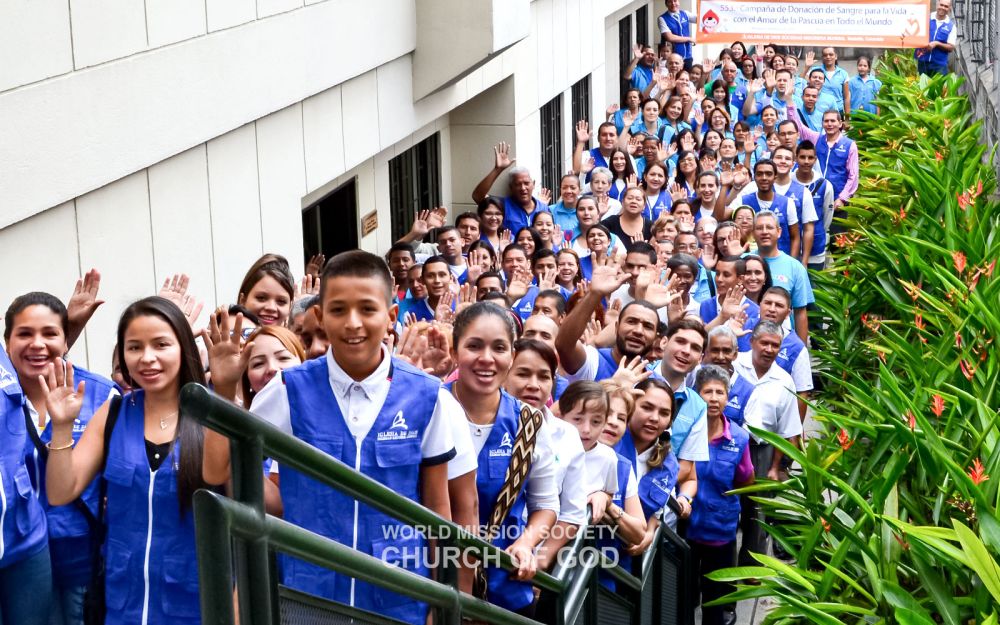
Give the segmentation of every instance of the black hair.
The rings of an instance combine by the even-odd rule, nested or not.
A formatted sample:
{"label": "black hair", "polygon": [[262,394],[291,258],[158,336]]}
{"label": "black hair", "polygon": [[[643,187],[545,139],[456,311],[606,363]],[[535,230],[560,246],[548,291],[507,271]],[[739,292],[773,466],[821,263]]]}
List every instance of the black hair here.
{"label": "black hair", "polygon": [[[688,254],[679,253],[674,255],[667,261],[667,268],[673,271],[682,266],[688,267],[691,271],[696,280],[699,274],[699,265],[698,261],[695,257]],[[694,234],[692,233],[679,233],[678,238],[684,234]]]}
{"label": "black hair", "polygon": [[502,307],[506,309],[510,307],[511,303],[509,297],[505,293],[501,292],[492,291],[483,295],[480,301],[484,302],[491,301],[495,301],[498,303],[502,303]]}
{"label": "black hair", "polygon": [[598,402],[606,417],[609,407],[609,401],[608,396],[604,389],[598,382],[587,380],[578,380],[568,385],[559,398],[558,403],[561,414],[565,415],[581,403],[585,406],[591,402]]}
{"label": "black hair", "polygon": [[435,255],[426,259],[422,265],[423,269],[422,268],[421,275],[426,274],[426,267],[431,264],[438,263],[444,264],[450,270],[450,266],[444,256],[439,255]]}
{"label": "black hair", "polygon": [[637,306],[649,310],[655,314],[659,324],[659,313],[657,308],[649,302],[645,300],[640,299],[638,300],[634,300],[623,307],[618,318],[622,318],[628,309],[634,306]]}
{"label": "black hair", "polygon": [[[245,320],[249,321],[258,327],[262,325],[258,316],[243,305],[235,304],[229,306],[227,310],[228,315],[233,319],[238,314],[242,314]],[[217,323],[221,323],[221,313],[216,318]]]}
{"label": "black hair", "polygon": [[4,340],[9,341],[14,324],[15,317],[29,307],[36,305],[44,306],[59,317],[61,327],[65,336],[68,330],[68,315],[67,310],[63,302],[53,295],[45,292],[35,291],[20,295],[12,301],[5,314],[4,321],[5,325],[4,332]]}
{"label": "black hair", "polygon": [[[707,334],[704,323],[699,319],[689,317],[686,317],[669,322],[665,335],[668,339],[672,337],[680,331],[685,330],[693,330],[699,333],[704,341],[707,341]],[[704,342],[703,349],[704,351]]]}
{"label": "black hair", "polygon": [[585,235],[584,233],[585,239],[588,234],[592,230],[596,228],[604,232],[608,237],[610,241],[611,237],[611,233],[609,229],[605,225],[601,223],[596,223],[587,228]]}
{"label": "black hair", "polygon": [[445,224],[435,230],[435,240],[439,238],[443,234],[453,231],[458,231],[458,228],[454,225],[449,224]]}
{"label": "black hair", "polygon": [[557,312],[561,315],[566,313],[566,301],[561,292],[554,289],[547,289],[538,293],[536,297],[536,302],[540,299],[545,298],[554,300]]}
{"label": "black hair", "polygon": [[286,258],[280,255],[269,253],[260,257],[250,268],[245,275],[239,287],[239,297],[248,298],[253,287],[261,280],[266,277],[270,277],[277,281],[289,297],[289,301],[294,300],[295,286],[295,281]]}
{"label": "black hair", "polygon": [[535,228],[526,226],[517,230],[517,231],[514,235],[514,241],[517,241],[520,236],[523,232],[527,231],[535,246],[535,251],[542,249],[544,245],[540,233]]}
{"label": "black hair", "polygon": [[816,151],[816,147],[814,143],[806,139],[800,141],[795,151],[796,157],[800,151]]}
{"label": "black hair", "polygon": [[[408,254],[411,259],[415,261],[415,255],[413,246],[409,243],[403,242],[397,242],[391,246],[386,256],[387,259],[397,252],[403,252]],[[476,218],[478,222],[478,217],[476,217]]]}
{"label": "black hair", "polygon": [[340,277],[353,277],[380,280],[383,284],[387,306],[392,304],[393,296],[393,280],[388,266],[384,259],[374,254],[360,250],[352,250],[337,254],[328,261],[323,269],[320,284],[320,301],[325,302],[329,280]]}
{"label": "black hair", "polygon": [[717,262],[733,263],[736,274],[741,277],[745,275],[746,269],[746,265],[744,259],[740,256],[731,255],[733,256],[725,256],[718,259]]}
{"label": "black hair", "polygon": [[[716,150],[712,148],[708,147],[702,147],[699,151],[699,160],[709,157],[718,160],[718,154]],[[709,132],[714,132],[713,130]]]}
{"label": "black hair", "polygon": [[769,264],[765,259],[758,255],[750,254],[743,256],[743,258],[745,264],[752,260],[759,262],[762,265],[765,276],[765,280],[760,293],[755,302],[755,303],[759,304],[762,299],[764,294],[769,288],[773,286],[773,282]]}
{"label": "black hair", "polygon": [[455,218],[454,222],[456,226],[459,222],[467,220],[475,220],[479,225],[479,215],[475,212],[467,211],[460,214]]}
{"label": "black hair", "polygon": [[756,162],[753,169],[753,173],[756,178],[757,174],[757,171],[761,165],[769,165],[776,174],[776,167],[774,163],[771,159],[764,158],[757,161]]}
{"label": "black hair", "polygon": [[774,294],[780,296],[787,304],[791,311],[792,306],[791,293],[783,287],[779,286],[771,286],[762,292],[761,299],[768,294]]}
{"label": "black hair", "polygon": [[555,259],[557,255],[555,251],[549,248],[542,247],[536,248],[531,260],[533,268],[537,262],[543,259],[551,257],[551,258]]}
{"label": "black hair", "polygon": [[506,290],[506,285],[504,279],[500,272],[496,271],[488,271],[482,273],[475,281],[475,285],[478,289],[480,281],[486,279],[495,278],[499,280],[501,286],[501,290]]}
{"label": "black hair", "polygon": [[515,324],[508,313],[508,309],[501,307],[491,301],[481,301],[473,304],[459,313],[456,317],[453,324],[453,349],[458,350],[461,339],[473,321],[485,316],[493,316],[503,320],[511,344],[516,340],[517,332]]}
{"label": "black hair", "polygon": [[[168,324],[177,339],[181,352],[178,386],[178,391],[188,383],[206,384],[205,374],[191,328],[183,313],[173,302],[158,296],[151,296],[137,301],[127,307],[120,318],[117,330],[117,353],[123,378],[133,389],[137,386],[127,368],[125,338],[128,327],[137,318],[147,316],[156,317]],[[200,424],[181,410],[178,415],[175,439],[180,444],[179,465],[176,478],[179,505],[182,514],[191,507],[194,492],[207,486],[202,475],[203,430]]]}
{"label": "black hair", "polygon": [[636,241],[629,244],[626,248],[626,255],[634,253],[643,254],[647,256],[651,263],[656,263],[657,253],[654,247],[645,241]]}
{"label": "black hair", "polygon": [[670,440],[670,428],[676,416],[675,411],[676,403],[673,390],[664,380],[650,377],[635,386],[635,389],[644,393],[652,388],[658,389],[667,395],[671,414],[670,421],[664,430],[658,437],[654,443],[654,450],[647,461],[647,465],[651,468],[655,468],[661,466],[671,449]]}
{"label": "black hair", "polygon": [[527,254],[523,247],[515,243],[510,243],[512,244],[507,245],[501,253],[501,262],[506,259],[509,252],[516,251],[520,251],[527,259]]}

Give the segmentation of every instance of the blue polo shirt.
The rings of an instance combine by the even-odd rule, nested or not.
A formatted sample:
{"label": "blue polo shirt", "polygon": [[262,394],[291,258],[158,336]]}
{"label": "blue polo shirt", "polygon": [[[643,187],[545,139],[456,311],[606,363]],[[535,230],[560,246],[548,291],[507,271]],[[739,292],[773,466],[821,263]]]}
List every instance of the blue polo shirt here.
{"label": "blue polo shirt", "polygon": [[644,90],[648,84],[652,81],[653,75],[653,67],[646,67],[640,63],[635,68],[631,76],[631,87],[635,89]]}
{"label": "blue polo shirt", "polygon": [[532,198],[534,203],[534,210],[530,214],[513,199],[509,195],[504,198],[504,220],[501,229],[509,229],[513,235],[522,228],[530,226],[531,217],[535,211],[549,212],[549,206],[537,198]]}

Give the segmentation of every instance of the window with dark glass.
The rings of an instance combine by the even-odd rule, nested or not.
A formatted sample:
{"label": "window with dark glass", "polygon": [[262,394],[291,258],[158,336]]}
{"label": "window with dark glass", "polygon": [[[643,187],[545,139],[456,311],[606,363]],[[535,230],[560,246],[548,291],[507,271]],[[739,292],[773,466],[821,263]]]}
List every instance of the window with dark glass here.
{"label": "window with dark glass", "polygon": [[436,133],[389,161],[389,178],[392,239],[397,240],[408,232],[416,214],[419,210],[435,208],[441,204],[440,160],[440,134]]}
{"label": "window with dark glass", "polygon": [[543,106],[540,111],[541,123],[541,141],[542,187],[550,189],[557,189],[562,172],[562,93]]}
{"label": "window with dark glass", "polygon": [[620,78],[620,94],[619,101],[623,102],[627,91],[630,85],[630,81],[624,78],[623,74],[630,64],[633,57],[632,46],[632,15],[627,15],[619,21],[618,27],[619,69],[618,73]]}

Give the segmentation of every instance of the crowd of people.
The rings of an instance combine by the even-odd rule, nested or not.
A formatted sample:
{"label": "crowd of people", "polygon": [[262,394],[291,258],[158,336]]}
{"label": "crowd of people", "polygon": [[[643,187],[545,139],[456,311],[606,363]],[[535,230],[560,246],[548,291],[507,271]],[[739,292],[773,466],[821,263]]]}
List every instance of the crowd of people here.
{"label": "crowd of people", "polygon": [[[516,571],[462,566],[458,585],[522,615],[536,614],[532,576],[552,566],[585,521],[606,529],[623,567],[648,550],[661,523],[684,536],[695,554],[697,590],[704,603],[728,593],[730,587],[703,575],[770,550],[757,503],[726,493],[757,478],[785,479],[789,464],[780,451],[749,430],[750,425],[799,444],[813,379],[809,356],[811,271],[826,266],[838,215],[858,187],[858,148],[844,133],[845,116],[858,109],[874,112],[879,83],[865,57],[852,78],[839,64],[833,47],[800,59],[775,44],[753,51],[737,41],[714,62],[694,63],[689,18],[668,0],[660,49],[638,46],[626,75],[631,87],[603,120],[578,120],[572,166],[554,194],[536,187],[533,172],[513,165],[511,145],[494,146],[495,165],[471,194],[479,210],[452,216],[443,208],[424,210],[384,257],[356,250],[310,260],[299,280],[285,258],[269,253],[250,266],[230,305],[211,312],[207,327],[194,327],[202,308],[185,276],[170,277],[158,294],[134,302],[120,314],[116,345],[96,346],[109,356],[111,379],[66,361],[66,354],[99,306],[100,273],[88,271],[66,303],[43,291],[19,295],[8,304],[0,363],[0,402],[5,430],[0,443],[0,624],[81,624],[86,610],[104,610],[106,624],[200,623],[192,496],[198,488],[224,489],[230,478],[229,442],[179,411],[179,390],[194,381],[442,516],[485,536],[514,557]],[[394,564],[428,575],[421,536],[389,532],[399,521],[268,459],[262,473],[268,512]],[[425,622],[426,605],[292,558],[280,560],[282,582],[294,588],[413,623]],[[732,605],[703,608],[705,624],[735,622]],[[489,193],[506,176],[507,195]]]}

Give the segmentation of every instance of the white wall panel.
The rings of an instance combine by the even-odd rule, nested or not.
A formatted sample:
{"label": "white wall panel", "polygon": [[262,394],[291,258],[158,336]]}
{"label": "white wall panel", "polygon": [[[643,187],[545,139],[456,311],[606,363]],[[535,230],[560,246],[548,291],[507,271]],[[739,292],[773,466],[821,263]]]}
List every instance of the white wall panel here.
{"label": "white wall panel", "polygon": [[243,276],[252,263],[262,254],[261,223],[259,201],[257,156],[254,126],[250,124],[209,142],[207,147],[214,258],[216,273],[216,296],[220,304],[235,303],[238,296],[238,289]]}
{"label": "white wall panel", "polygon": [[252,21],[256,19],[256,5],[255,0],[205,0],[206,6],[208,31],[212,32],[233,27]]}
{"label": "white wall panel", "polygon": [[200,318],[203,322],[216,304],[215,276],[206,146],[201,145],[148,168],[151,225],[154,241],[154,258],[157,288],[167,277],[177,273],[187,274],[191,280],[189,293],[205,302],[205,310]]}
{"label": "white wall panel", "polygon": [[[377,103],[379,147],[385,149],[412,133],[416,122],[413,104],[411,55],[393,61],[382,66],[375,71],[375,78],[377,85],[378,99]],[[345,131],[354,123],[353,113],[346,117]],[[363,87],[360,83],[345,92],[345,94],[357,87]]]}
{"label": "white wall panel", "polygon": [[303,256],[301,213],[301,199],[305,193],[305,169],[303,148],[302,111],[299,103],[256,121],[257,149],[259,176],[262,246],[265,251],[283,254],[288,258],[297,278],[304,272],[300,260]]}
{"label": "white wall panel", "polygon": [[[68,202],[39,214],[35,217],[0,231],[0,265],[3,269],[3,279],[0,283],[0,308],[5,310],[15,297],[31,291],[45,291],[57,296],[65,303],[72,293],[76,280],[81,276],[74,202]],[[0,318],[0,328],[4,320]]]}
{"label": "white wall panel", "polygon": [[373,70],[346,82],[342,86],[342,101],[344,124],[345,165],[350,169],[379,151],[380,147],[379,133],[378,88],[376,71]]}
{"label": "white wall panel", "polygon": [[206,22],[206,5],[205,0],[146,0],[146,18],[148,30],[149,46],[153,48],[174,43],[205,34],[207,29]]}
{"label": "white wall panel", "polygon": [[582,50],[590,47],[592,43],[586,33],[581,31],[581,4],[586,0],[573,0],[567,3],[566,12],[566,21],[563,30],[566,39],[567,59],[567,74],[570,81],[574,82],[587,72],[589,65],[584,65],[582,61]]}
{"label": "white wall panel", "polygon": [[555,78],[554,63],[554,51],[555,43],[552,38],[553,27],[553,0],[537,0],[533,5],[537,29],[536,42],[536,55],[533,59],[528,55],[529,62],[537,68],[537,100],[533,104],[532,108],[539,108],[552,98],[556,91],[553,87]]}
{"label": "white wall panel", "polygon": [[70,0],[72,23],[72,37],[75,65],[79,69],[131,55],[146,48],[148,44],[144,3],[133,0],[104,0],[98,3],[91,0]]}
{"label": "white wall panel", "polygon": [[69,4],[63,0],[4,0],[0,5],[0,59],[5,59],[0,65],[0,91],[67,72],[73,70],[70,31]]}
{"label": "white wall panel", "polygon": [[144,170],[76,199],[80,250],[80,264],[83,269],[96,268],[102,273],[101,296],[107,301],[88,324],[86,330],[90,368],[105,374],[110,371],[110,353],[116,341],[115,334],[119,317],[124,308],[137,299],[156,294],[158,288],[154,276],[153,244],[150,219],[147,174]]}
{"label": "white wall panel", "polygon": [[552,4],[552,28],[548,35],[552,43],[552,57],[551,61],[553,86],[557,92],[562,90],[561,87],[568,83],[568,61],[567,57],[570,52],[570,38],[579,39],[578,33],[569,33],[567,22],[567,0],[549,0]]}
{"label": "white wall panel", "polygon": [[257,0],[257,15],[258,19],[299,8],[304,5],[303,0]]}
{"label": "white wall panel", "polygon": [[342,88],[338,86],[307,99],[302,103],[303,121],[303,134],[307,189],[312,192],[345,171],[342,102]]}

